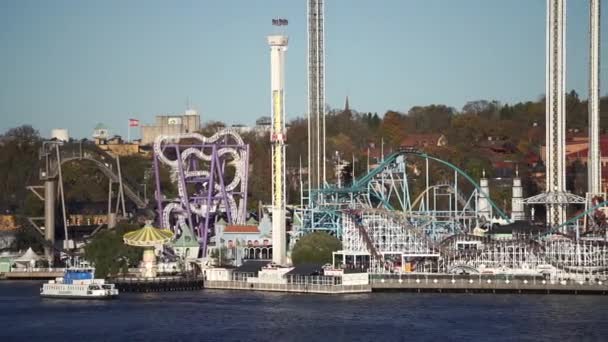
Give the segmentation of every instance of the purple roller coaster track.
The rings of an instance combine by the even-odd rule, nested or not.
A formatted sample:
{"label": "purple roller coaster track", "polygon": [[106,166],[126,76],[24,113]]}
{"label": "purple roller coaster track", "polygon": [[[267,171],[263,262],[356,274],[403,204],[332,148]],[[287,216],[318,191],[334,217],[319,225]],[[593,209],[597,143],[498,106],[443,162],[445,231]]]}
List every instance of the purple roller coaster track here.
{"label": "purple roller coaster track", "polygon": [[[157,202],[158,219],[161,227],[174,230],[178,236],[186,228],[197,234],[203,255],[205,255],[208,239],[213,232],[214,224],[218,216],[224,216],[229,224],[244,224],[246,217],[247,185],[249,147],[234,130],[222,130],[210,137],[206,137],[196,133],[157,137],[154,144],[154,166],[156,185],[155,197]],[[161,167],[168,168],[172,182],[176,185],[178,192],[177,197],[167,198],[168,192],[163,190],[160,178]]]}

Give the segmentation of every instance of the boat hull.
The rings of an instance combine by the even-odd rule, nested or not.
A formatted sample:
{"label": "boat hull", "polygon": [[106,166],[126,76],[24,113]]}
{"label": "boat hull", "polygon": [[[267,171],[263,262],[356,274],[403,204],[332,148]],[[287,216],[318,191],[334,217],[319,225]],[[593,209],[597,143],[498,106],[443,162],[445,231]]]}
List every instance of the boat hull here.
{"label": "boat hull", "polygon": [[72,299],[99,300],[110,300],[119,298],[118,294],[114,295],[102,295],[98,296],[84,295],[70,295],[64,294],[60,295],[56,294],[41,294],[41,297],[47,299]]}

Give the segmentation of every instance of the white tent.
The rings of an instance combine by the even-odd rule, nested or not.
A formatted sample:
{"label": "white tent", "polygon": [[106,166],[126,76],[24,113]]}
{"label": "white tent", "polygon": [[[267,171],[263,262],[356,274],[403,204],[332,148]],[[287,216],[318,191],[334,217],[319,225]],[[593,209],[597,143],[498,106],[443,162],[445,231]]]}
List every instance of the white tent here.
{"label": "white tent", "polygon": [[17,258],[12,261],[21,266],[27,267],[28,265],[31,267],[35,267],[35,262],[41,260],[41,257],[36,254],[32,249],[31,246],[24,254]]}

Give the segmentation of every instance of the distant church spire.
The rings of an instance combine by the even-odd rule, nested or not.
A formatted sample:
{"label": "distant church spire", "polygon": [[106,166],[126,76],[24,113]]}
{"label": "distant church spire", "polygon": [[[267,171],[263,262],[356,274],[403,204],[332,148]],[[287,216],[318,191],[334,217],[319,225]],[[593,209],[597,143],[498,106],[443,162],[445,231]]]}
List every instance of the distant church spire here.
{"label": "distant church spire", "polygon": [[344,110],[345,112],[350,110],[349,107],[349,99],[347,94],[345,101],[345,105]]}

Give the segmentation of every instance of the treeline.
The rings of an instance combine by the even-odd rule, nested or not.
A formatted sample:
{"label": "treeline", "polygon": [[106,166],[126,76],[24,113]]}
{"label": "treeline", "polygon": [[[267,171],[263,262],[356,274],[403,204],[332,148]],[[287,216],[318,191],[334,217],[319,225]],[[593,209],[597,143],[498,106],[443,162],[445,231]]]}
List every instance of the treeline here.
{"label": "treeline", "polygon": [[[511,104],[490,100],[469,101],[460,109],[442,105],[415,106],[406,112],[390,110],[380,116],[376,113],[364,113],[353,110],[329,110],[326,120],[326,131],[327,177],[330,182],[335,182],[334,164],[337,158],[348,161],[354,160],[354,176],[360,176],[366,172],[368,147],[375,146],[376,151],[383,144],[384,154],[399,148],[408,136],[441,133],[447,138],[448,144],[440,149],[429,145],[427,151],[464,169],[478,180],[484,170],[490,178],[495,174],[491,160],[480,151],[491,140],[507,150],[506,158],[511,162],[517,164],[530,192],[537,191],[536,184],[532,184],[524,158],[531,153],[540,156],[540,149],[545,141],[545,100],[542,96],[537,100]],[[293,173],[288,195],[291,203],[297,203],[299,199],[299,187],[293,174],[299,170],[300,161],[306,167],[307,155],[307,124],[304,118],[292,120],[288,128],[287,167]],[[567,129],[585,134],[588,128],[588,103],[572,90],[566,97]],[[608,128],[608,97],[602,97],[600,119],[602,133]],[[258,188],[253,184],[254,195],[269,184],[269,174],[255,174],[256,181],[261,183]],[[505,189],[498,189],[495,200],[500,203],[510,202],[510,193]],[[434,179],[451,176],[446,170],[438,169],[431,175]],[[584,182],[571,183],[569,189],[584,190]],[[585,170],[575,165],[570,170],[579,173]],[[261,143],[266,144],[266,154],[270,154],[270,146],[267,140]],[[414,191],[420,191],[421,184],[415,184]],[[353,164],[347,170],[351,174]],[[578,174],[576,179],[583,179]]]}
{"label": "treeline", "polygon": [[[510,104],[487,100],[470,101],[460,109],[439,104],[413,107],[406,112],[390,110],[383,114],[358,112],[350,109],[330,109],[326,118],[326,149],[328,182],[335,182],[334,164],[338,158],[355,164],[348,167],[349,174],[358,177],[366,172],[368,147],[375,146],[376,152],[382,146],[385,153],[400,147],[405,138],[414,134],[442,133],[448,140],[447,146],[440,148],[429,147],[429,152],[450,161],[464,169],[474,177],[479,178],[484,169],[490,177],[494,171],[490,160],[479,153],[479,148],[490,138],[500,140],[500,144],[509,146],[511,160],[521,165],[521,172],[525,177],[528,171],[522,161],[530,152],[538,154],[545,139],[544,134],[545,108],[544,97],[537,100]],[[4,212],[12,212],[33,214],[42,210],[42,203],[26,190],[26,186],[38,183],[39,162],[38,153],[42,140],[38,132],[29,125],[7,130],[0,138],[0,208]],[[270,135],[251,132],[242,135],[250,147],[250,166],[248,204],[249,210],[254,210],[260,202],[270,203]],[[91,165],[72,163],[64,167],[67,200],[75,205],[78,210],[86,210],[87,203],[104,202],[107,198],[108,186],[104,176]],[[298,204],[300,197],[300,164],[305,169],[307,161],[307,122],[303,117],[289,122],[287,136],[288,202]],[[140,184],[146,184],[148,197],[154,197],[154,178],[151,174],[151,159],[139,156],[120,158],[124,174]],[[587,101],[581,100],[576,92],[572,91],[566,95],[567,128],[585,133],[588,125]],[[608,128],[608,97],[602,97],[600,122],[603,132]],[[202,134],[209,135],[225,126],[220,122],[209,122],[202,130]],[[163,189],[171,189],[168,172],[162,172]],[[442,177],[442,170],[438,170],[435,177]],[[585,172],[579,165],[576,170]]]}

